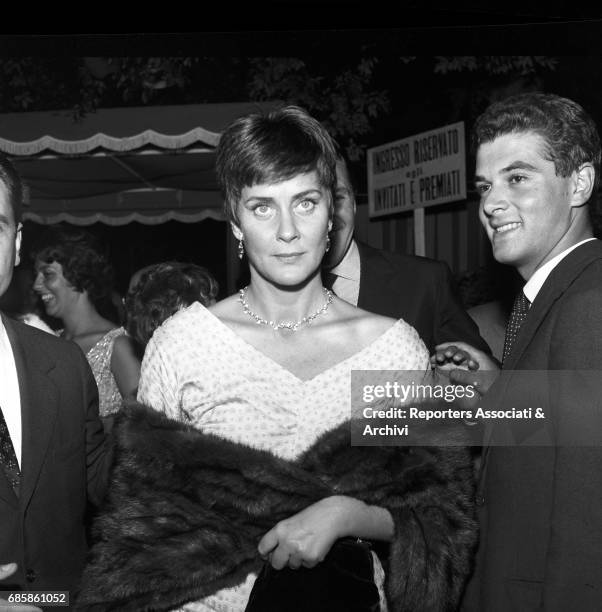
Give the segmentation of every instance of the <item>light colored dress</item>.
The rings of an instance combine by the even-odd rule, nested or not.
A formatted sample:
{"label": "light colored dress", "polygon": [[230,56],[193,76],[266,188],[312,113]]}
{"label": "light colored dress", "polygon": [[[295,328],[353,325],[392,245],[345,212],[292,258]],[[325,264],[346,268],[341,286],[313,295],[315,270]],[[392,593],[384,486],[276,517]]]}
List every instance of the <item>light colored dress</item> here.
{"label": "light colored dress", "polygon": [[[363,349],[307,380],[302,380],[245,341],[199,303],[195,302],[168,319],[156,330],[146,348],[142,364],[138,400],[177,420],[188,423],[203,431],[260,449],[267,450],[284,459],[294,460],[311,447],[320,435],[350,419],[351,370],[371,369],[388,370],[425,370],[429,368],[428,351],[415,329],[401,319]],[[245,609],[256,575],[250,573],[244,582],[236,587],[224,589],[205,599],[185,605],[181,610],[188,612],[241,612]],[[375,578],[381,592],[384,578],[381,565],[376,558]]]}
{"label": "light colored dress", "polygon": [[112,329],[108,332],[87,352],[86,357],[91,368],[98,387],[99,397],[99,411],[101,418],[114,413],[119,410],[122,404],[122,397],[111,369],[111,360],[113,352],[114,344],[116,338],[126,333],[124,327],[120,327]]}

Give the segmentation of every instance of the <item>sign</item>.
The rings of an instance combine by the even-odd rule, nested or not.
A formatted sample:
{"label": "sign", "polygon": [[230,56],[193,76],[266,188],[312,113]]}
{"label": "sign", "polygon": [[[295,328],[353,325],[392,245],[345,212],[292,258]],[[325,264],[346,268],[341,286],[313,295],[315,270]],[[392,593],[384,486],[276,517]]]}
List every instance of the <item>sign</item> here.
{"label": "sign", "polygon": [[431,206],[466,199],[466,178],[464,122],[458,122],[370,149],[368,151],[368,196],[370,217],[377,217]]}

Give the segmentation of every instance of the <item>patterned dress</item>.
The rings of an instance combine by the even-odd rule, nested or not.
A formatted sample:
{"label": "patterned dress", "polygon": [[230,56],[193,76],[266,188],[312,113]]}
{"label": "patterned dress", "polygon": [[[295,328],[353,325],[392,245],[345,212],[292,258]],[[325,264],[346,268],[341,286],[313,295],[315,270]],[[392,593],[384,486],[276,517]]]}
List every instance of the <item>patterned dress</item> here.
{"label": "patterned dress", "polygon": [[[387,370],[426,370],[429,366],[427,349],[414,328],[400,320],[358,352],[307,380],[303,380],[250,345],[204,307],[197,302],[168,319],[154,333],[145,351],[137,400],[163,412],[170,417],[193,425],[200,430],[271,452],[284,459],[293,460],[314,444],[320,435],[336,427],[350,418],[350,370],[372,369]],[[233,588],[224,589],[200,601],[187,604],[181,610],[188,612],[244,612],[256,575],[250,574],[243,583]],[[375,556],[375,579],[381,593],[384,576],[379,562]]]}
{"label": "patterned dress", "polygon": [[86,357],[91,368],[98,387],[99,395],[99,411],[101,418],[114,413],[120,409],[122,402],[122,397],[111,369],[111,361],[115,339],[120,336],[126,333],[124,327],[120,327],[112,329],[108,332],[87,352]]}

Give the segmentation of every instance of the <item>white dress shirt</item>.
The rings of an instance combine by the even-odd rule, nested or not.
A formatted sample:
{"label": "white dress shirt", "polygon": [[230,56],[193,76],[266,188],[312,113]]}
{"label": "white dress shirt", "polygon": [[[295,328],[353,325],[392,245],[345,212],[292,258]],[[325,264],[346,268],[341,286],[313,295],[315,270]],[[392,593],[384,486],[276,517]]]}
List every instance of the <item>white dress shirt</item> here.
{"label": "white dress shirt", "polygon": [[355,241],[353,239],[344,257],[338,265],[329,270],[330,274],[337,275],[332,287],[335,295],[357,307],[359,297],[361,265],[359,250]]}
{"label": "white dress shirt", "polygon": [[19,465],[21,466],[22,433],[20,397],[17,373],[12,347],[10,343],[4,325],[0,317],[0,406],[2,410],[12,442]]}
{"label": "white dress shirt", "polygon": [[568,248],[537,269],[529,279],[523,288],[523,292],[527,298],[532,304],[543,285],[555,267],[572,251],[581,245],[592,240],[596,240],[596,238],[588,238]]}

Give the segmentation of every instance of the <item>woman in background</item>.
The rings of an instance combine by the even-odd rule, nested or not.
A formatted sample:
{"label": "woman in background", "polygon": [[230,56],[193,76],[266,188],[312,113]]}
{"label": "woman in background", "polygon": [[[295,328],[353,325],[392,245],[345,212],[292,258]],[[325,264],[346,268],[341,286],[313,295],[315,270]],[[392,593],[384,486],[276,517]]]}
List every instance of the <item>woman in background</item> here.
{"label": "woman in background", "polygon": [[8,316],[14,319],[52,334],[56,333],[42,317],[42,309],[37,296],[32,289],[33,277],[33,271],[31,267],[21,262],[19,266],[15,268],[12,280],[6,292],[0,298],[0,309]]}
{"label": "woman in background", "polygon": [[131,338],[137,343],[142,354],[155,330],[168,318],[182,308],[186,307],[197,301],[206,306],[214,305],[219,289],[218,283],[207,269],[193,263],[173,261],[167,261],[148,266],[134,273],[130,282],[130,287],[125,301],[126,317],[126,329]]}
{"label": "woman in background", "polygon": [[35,275],[34,290],[41,298],[47,314],[62,321],[61,337],[76,342],[86,355],[96,380],[99,392],[99,410],[106,427],[110,428],[111,415],[121,408],[122,399],[135,396],[140,372],[140,362],[134,351],[133,344],[123,328],[105,316],[105,312],[111,309],[112,271],[105,253],[93,235],[81,229],[57,226],[48,229],[33,248],[32,256],[35,263]]}

